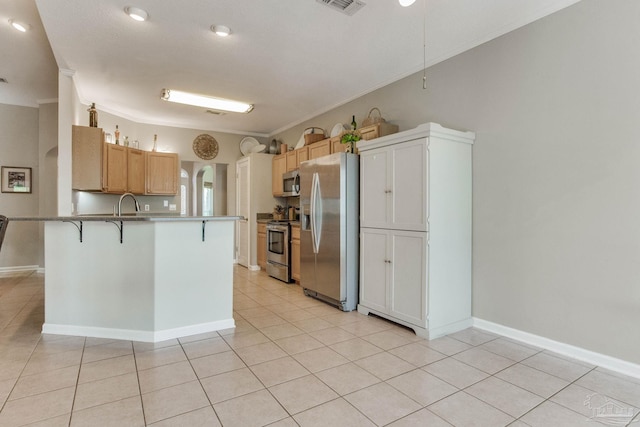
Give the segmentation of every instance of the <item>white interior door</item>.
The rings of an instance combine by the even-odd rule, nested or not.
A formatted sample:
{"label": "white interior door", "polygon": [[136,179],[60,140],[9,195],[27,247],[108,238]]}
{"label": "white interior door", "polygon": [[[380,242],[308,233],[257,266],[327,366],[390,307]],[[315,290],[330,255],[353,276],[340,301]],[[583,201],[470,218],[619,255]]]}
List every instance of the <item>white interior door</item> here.
{"label": "white interior door", "polygon": [[237,207],[236,211],[238,216],[242,216],[246,219],[237,221],[237,232],[236,237],[237,253],[236,255],[238,264],[249,267],[249,241],[250,237],[249,230],[250,206],[249,169],[249,158],[237,161],[236,168],[236,195]]}

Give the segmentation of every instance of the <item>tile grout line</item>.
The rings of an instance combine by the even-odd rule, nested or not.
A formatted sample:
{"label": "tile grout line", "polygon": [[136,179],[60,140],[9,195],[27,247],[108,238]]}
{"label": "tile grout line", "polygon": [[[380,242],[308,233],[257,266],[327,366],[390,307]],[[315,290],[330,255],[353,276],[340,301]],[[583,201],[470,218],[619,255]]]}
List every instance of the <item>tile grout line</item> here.
{"label": "tile grout line", "polygon": [[[177,340],[196,378],[206,398],[220,425],[223,425],[221,420],[217,412],[213,406],[213,402],[211,400],[202,383],[202,379],[199,376],[195,370],[191,361],[186,352],[180,339]],[[189,413],[203,408],[199,408],[192,411],[186,412]],[[185,414],[179,414],[174,416],[184,415]],[[218,333],[218,337],[223,338],[219,335]],[[197,343],[198,341],[192,341]],[[201,357],[207,357],[206,355]],[[226,341],[222,340],[226,343]],[[204,377],[207,378],[209,377]]]}
{"label": "tile grout line", "polygon": [[139,373],[137,359],[137,354],[135,348],[132,341],[131,340],[132,351],[132,355],[133,357],[136,376],[138,387],[140,402],[140,404],[143,420],[144,425],[147,426],[146,414],[144,408],[144,402],[142,398],[142,393],[141,389]]}
{"label": "tile grout line", "polygon": [[78,373],[76,379],[76,383],[74,389],[74,394],[70,411],[69,417],[68,426],[71,426],[71,424],[73,417],[74,413],[75,401],[77,396],[77,392],[79,384],[79,379],[82,368],[82,363],[84,356],[84,352],[86,348],[86,343],[87,341],[86,337],[84,337],[82,350],[82,354],[80,360],[78,369]]}
{"label": "tile grout line", "polygon": [[558,394],[572,385],[581,378],[585,376],[597,368],[594,367],[579,377],[551,395],[547,398],[544,398],[544,400],[516,419],[520,421],[522,417],[526,416],[526,415],[542,405],[547,402],[558,405],[579,415],[582,416],[584,415],[577,412],[570,408],[565,407],[565,406],[552,401],[551,399]]}

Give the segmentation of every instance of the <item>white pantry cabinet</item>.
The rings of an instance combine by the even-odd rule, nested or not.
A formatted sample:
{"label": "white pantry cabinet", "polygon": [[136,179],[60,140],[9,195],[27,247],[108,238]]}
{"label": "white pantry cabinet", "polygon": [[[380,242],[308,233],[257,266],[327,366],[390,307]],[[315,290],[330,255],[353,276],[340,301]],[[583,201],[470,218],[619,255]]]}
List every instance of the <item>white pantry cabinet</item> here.
{"label": "white pantry cabinet", "polygon": [[260,270],[258,255],[258,232],[257,213],[272,211],[276,203],[271,191],[272,179],[272,173],[271,169],[273,156],[265,153],[252,153],[236,161],[236,215],[244,217],[243,219],[236,221],[236,249],[235,254],[237,263],[246,267],[250,270]]}
{"label": "white pantry cabinet", "polygon": [[471,325],[471,167],[474,133],[451,130],[434,123],[427,123],[414,129],[358,144],[361,155],[361,226],[360,295],[358,311],[364,314],[372,313],[412,328],[420,336],[431,339],[466,328]]}

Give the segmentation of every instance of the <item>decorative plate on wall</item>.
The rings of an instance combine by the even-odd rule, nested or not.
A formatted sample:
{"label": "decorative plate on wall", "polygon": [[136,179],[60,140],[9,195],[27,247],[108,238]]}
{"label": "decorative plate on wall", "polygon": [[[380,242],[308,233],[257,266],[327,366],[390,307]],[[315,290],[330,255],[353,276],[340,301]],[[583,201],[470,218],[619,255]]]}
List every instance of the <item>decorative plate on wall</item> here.
{"label": "decorative plate on wall", "polygon": [[194,139],[193,144],[193,149],[196,155],[200,158],[206,160],[210,160],[216,157],[219,149],[217,141],[211,136],[207,134],[201,134]]}

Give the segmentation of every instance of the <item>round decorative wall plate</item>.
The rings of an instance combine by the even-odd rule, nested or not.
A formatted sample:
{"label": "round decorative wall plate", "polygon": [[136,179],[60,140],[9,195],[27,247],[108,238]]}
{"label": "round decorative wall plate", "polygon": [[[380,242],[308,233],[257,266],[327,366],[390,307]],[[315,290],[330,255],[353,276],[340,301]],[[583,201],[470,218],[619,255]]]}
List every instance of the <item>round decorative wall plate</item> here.
{"label": "round decorative wall plate", "polygon": [[206,160],[210,160],[216,157],[219,149],[217,141],[211,136],[207,134],[201,134],[194,139],[193,144],[193,149],[196,155],[200,158]]}

